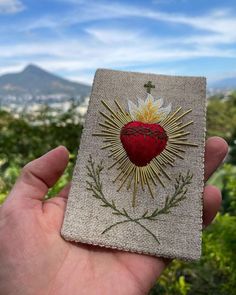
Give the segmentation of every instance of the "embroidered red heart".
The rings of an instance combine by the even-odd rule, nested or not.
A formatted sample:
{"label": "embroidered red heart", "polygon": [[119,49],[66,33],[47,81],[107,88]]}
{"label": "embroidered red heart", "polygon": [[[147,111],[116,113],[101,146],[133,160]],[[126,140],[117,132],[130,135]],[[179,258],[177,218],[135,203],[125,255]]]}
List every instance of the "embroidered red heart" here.
{"label": "embroidered red heart", "polygon": [[132,121],[123,126],[121,130],[120,137],[123,146],[131,162],[138,166],[146,166],[150,161],[161,153],[165,149],[167,142],[168,138],[166,133],[163,127],[156,123],[154,124],[138,122],[139,121]]}

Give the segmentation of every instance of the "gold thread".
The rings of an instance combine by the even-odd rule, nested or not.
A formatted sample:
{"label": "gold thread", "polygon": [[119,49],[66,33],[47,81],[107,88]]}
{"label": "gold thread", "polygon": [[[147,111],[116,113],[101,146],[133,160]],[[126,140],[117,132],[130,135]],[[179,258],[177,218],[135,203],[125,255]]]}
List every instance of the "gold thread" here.
{"label": "gold thread", "polygon": [[127,186],[127,190],[129,190],[131,186],[133,178],[134,178],[134,171],[131,175],[130,179]]}
{"label": "gold thread", "polygon": [[124,168],[123,169],[122,168],[120,172],[113,181],[114,184],[119,178],[122,174],[123,174],[122,178],[124,175],[124,169],[126,172],[126,168],[131,164],[127,161],[127,163],[126,163]]}
{"label": "gold thread", "polygon": [[169,116],[167,116],[161,123],[160,121],[160,125],[164,127],[165,125],[166,127],[167,122],[169,124],[171,122],[172,118],[176,116],[179,112],[181,109],[182,111],[182,107],[179,107],[176,111]]}
{"label": "gold thread", "polygon": [[108,145],[101,147],[101,150],[114,146],[112,144],[108,144]]}
{"label": "gold thread", "polygon": [[[121,169],[121,171],[124,167],[126,163],[125,159],[124,161],[121,161],[120,166],[116,169],[119,170]],[[126,161],[129,162],[131,161]],[[127,156],[127,158],[128,158],[128,157]]]}
{"label": "gold thread", "polygon": [[126,121],[126,123],[130,122],[132,120],[130,116],[128,115],[127,117],[127,114],[123,109],[117,100],[114,100],[115,103],[123,115],[123,117]]}
{"label": "gold thread", "polygon": [[117,192],[121,191],[120,190],[123,186],[132,172],[134,168],[135,167],[131,165],[128,172],[127,173],[127,174],[122,183],[118,189]]}
{"label": "gold thread", "polygon": [[112,135],[116,136],[121,134],[120,133],[120,132],[117,131],[117,132],[112,131],[108,130],[106,130],[102,129],[101,132],[109,136]]}
{"label": "gold thread", "polygon": [[140,174],[141,178],[140,176],[142,189],[144,192],[144,185],[143,172],[143,167],[141,167],[140,170]]}
{"label": "gold thread", "polygon": [[110,124],[103,123],[99,123],[99,126],[112,130],[113,130],[117,132],[117,128],[109,125]]}
{"label": "gold thread", "polygon": [[187,135],[191,134],[189,133],[191,132],[187,132],[183,133],[180,133],[175,135],[171,135],[169,138],[169,139],[173,139],[177,138]]}
{"label": "gold thread", "polygon": [[151,197],[154,198],[154,197],[149,181],[148,176],[146,172],[146,168],[145,171],[145,172],[144,176],[149,190]]}
{"label": "gold thread", "polygon": [[165,154],[161,153],[163,154],[160,154],[160,156],[163,160],[164,162],[165,160],[165,163],[173,167],[174,167],[173,163],[171,162],[173,161],[171,161],[167,158]]}
{"label": "gold thread", "polygon": [[175,133],[175,131],[179,131],[185,128],[194,123],[195,122],[191,121],[185,124],[180,127],[177,128],[177,130],[173,130]]}
{"label": "gold thread", "polygon": [[101,100],[102,104],[107,108],[114,117],[115,118],[121,123],[124,124],[126,123],[118,117],[120,116],[117,116],[117,115],[110,107],[104,100]]}
{"label": "gold thread", "polygon": [[154,162],[157,167],[157,170],[158,168],[160,172],[164,174],[167,178],[167,179],[171,180],[171,178],[167,172],[166,173],[165,169],[163,169],[158,160],[159,159],[153,159],[156,161]]}
{"label": "gold thread", "polygon": [[149,174],[150,178],[155,186],[156,186],[155,178],[155,174],[153,178],[153,171],[152,171],[150,166],[147,166],[147,173]]}
{"label": "gold thread", "polygon": [[154,163],[153,162],[150,166],[154,173],[158,181],[160,182],[163,187],[165,187],[165,186],[160,177],[158,173],[159,173],[159,172],[156,167]]}
{"label": "gold thread", "polygon": [[122,179],[125,178],[130,169],[133,165],[130,161],[127,166],[127,167],[122,169],[123,173],[123,175],[120,179],[120,181],[124,180]]}
{"label": "gold thread", "polygon": [[115,123],[113,119],[108,115],[100,111],[99,113],[108,120],[108,122],[112,125],[117,126],[115,127],[120,128],[120,125]]}
{"label": "gold thread", "polygon": [[132,207],[135,207],[136,200],[137,188],[137,167],[135,167],[135,173],[134,171],[135,175],[134,187],[133,194],[132,203]]}
{"label": "gold thread", "polygon": [[192,109],[190,109],[188,110],[183,113],[178,117],[177,116],[176,121],[180,120],[181,118],[185,116],[189,113],[192,112]]}
{"label": "gold thread", "polygon": [[163,126],[163,127],[177,114],[182,108],[183,107],[179,107],[175,112],[165,118],[164,120],[160,122],[161,126]]}
{"label": "gold thread", "polygon": [[115,166],[117,164],[123,159],[125,160],[125,158],[129,159],[128,158],[126,154],[120,159],[117,159],[112,165],[108,167],[108,171],[109,170]]}
{"label": "gold thread", "polygon": [[176,141],[169,141],[173,144],[178,145],[184,145],[189,146],[198,147],[198,145],[193,143],[188,142]]}
{"label": "gold thread", "polygon": [[134,207],[136,202],[136,198],[139,182],[144,191],[146,184],[152,198],[154,198],[151,185],[157,186],[156,179],[164,188],[165,186],[161,178],[164,175],[167,179],[172,180],[166,171],[168,165],[172,166],[176,159],[175,157],[184,158],[180,153],[185,153],[185,150],[180,148],[179,146],[199,146],[188,141],[187,137],[191,132],[184,132],[184,128],[194,123],[190,121],[184,124],[179,120],[193,110],[189,109],[181,114],[178,113],[183,109],[180,107],[174,112],[166,117],[159,123],[166,131],[168,138],[167,146],[163,152],[155,158],[145,167],[139,167],[134,165],[130,160],[120,141],[120,132],[123,126],[132,120],[130,114],[126,112],[118,101],[119,100],[114,100],[115,104],[119,112],[115,112],[103,99],[101,102],[109,112],[110,116],[100,111],[101,115],[105,118],[104,122],[98,124],[103,128],[100,133],[92,134],[95,136],[99,136],[104,137],[103,143],[107,143],[100,149],[109,149],[110,154],[107,157],[114,157],[114,163],[107,168],[110,169],[115,166],[118,165],[116,169],[120,172],[113,181],[114,182],[119,179],[121,182],[118,192],[128,180],[127,189],[131,187],[132,181],[134,186],[133,192],[132,205]]}
{"label": "gold thread", "polygon": [[181,159],[183,159],[185,158],[178,153],[169,149],[170,148],[166,148],[166,150],[170,152],[172,154],[173,154]]}
{"label": "gold thread", "polygon": [[120,155],[125,153],[123,149],[122,148],[118,148],[110,154],[108,155],[109,159],[110,157],[114,157],[115,159]]}
{"label": "gold thread", "polygon": [[183,153],[187,152],[185,150],[178,148],[172,145],[167,145],[168,148],[174,150],[174,151],[178,151]]}

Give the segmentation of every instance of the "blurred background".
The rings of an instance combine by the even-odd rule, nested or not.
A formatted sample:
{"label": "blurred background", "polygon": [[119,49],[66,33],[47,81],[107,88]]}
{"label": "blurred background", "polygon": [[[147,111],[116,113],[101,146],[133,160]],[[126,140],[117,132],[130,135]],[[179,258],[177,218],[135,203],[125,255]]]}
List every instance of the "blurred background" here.
{"label": "blurred background", "polygon": [[51,149],[59,145],[64,145],[70,150],[70,162],[65,174],[49,193],[49,197],[53,196],[70,180],[82,130],[95,70],[100,67],[162,74],[206,76],[208,80],[207,93],[208,98],[207,113],[207,136],[221,136],[226,139],[230,146],[230,152],[224,163],[209,182],[222,189],[223,199],[221,210],[214,222],[203,234],[203,254],[200,262],[190,263],[174,261],[149,294],[213,294],[235,294],[236,286],[236,258],[235,254],[236,242],[236,63],[236,2],[232,0],[219,1],[191,0],[106,1],[60,0],[0,0],[0,203],[3,202],[16,179],[22,166]]}

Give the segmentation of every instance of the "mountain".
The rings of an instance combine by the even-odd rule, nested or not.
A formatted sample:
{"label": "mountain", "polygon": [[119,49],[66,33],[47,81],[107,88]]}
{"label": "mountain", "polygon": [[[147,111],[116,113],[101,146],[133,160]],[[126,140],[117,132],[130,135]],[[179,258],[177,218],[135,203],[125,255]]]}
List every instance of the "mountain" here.
{"label": "mountain", "polygon": [[[52,104],[57,103],[61,104],[67,102],[72,98],[81,103],[84,102],[85,98],[90,96],[91,87],[82,83],[72,82],[50,73],[35,65],[30,64],[19,73],[11,73],[0,76],[0,105],[7,106],[11,105],[16,106],[21,106],[39,104]],[[208,83],[208,96],[216,94],[221,94],[226,95],[231,91],[236,89],[236,76],[231,78],[227,78]]]}
{"label": "mountain", "polygon": [[7,74],[0,76],[0,105],[18,104],[23,105],[27,104],[42,103],[46,103],[48,104],[56,102],[63,102],[67,101],[72,98],[80,102],[83,102],[85,98],[90,95],[91,87],[87,85],[80,83],[72,82],[57,76],[46,71],[34,65],[29,65],[22,71],[18,73],[13,73]]}
{"label": "mountain", "polygon": [[230,78],[226,78],[209,83],[208,87],[209,89],[210,94],[215,94],[219,93],[226,94],[234,90],[236,90],[236,77],[232,77]]}

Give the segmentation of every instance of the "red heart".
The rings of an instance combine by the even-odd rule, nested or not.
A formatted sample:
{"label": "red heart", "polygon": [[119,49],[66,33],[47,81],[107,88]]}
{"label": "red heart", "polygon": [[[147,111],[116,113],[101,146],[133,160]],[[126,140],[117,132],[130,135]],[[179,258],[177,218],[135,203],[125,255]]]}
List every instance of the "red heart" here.
{"label": "red heart", "polygon": [[167,142],[168,138],[166,133],[164,129],[160,125],[156,123],[154,124],[144,123],[137,121],[132,121],[123,126],[121,130],[120,137],[123,146],[131,162],[138,166],[146,166],[150,161],[161,153],[165,149]]}

